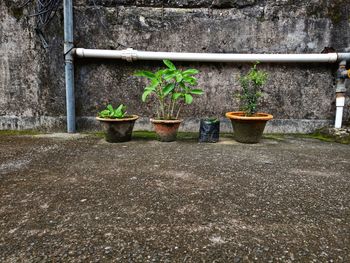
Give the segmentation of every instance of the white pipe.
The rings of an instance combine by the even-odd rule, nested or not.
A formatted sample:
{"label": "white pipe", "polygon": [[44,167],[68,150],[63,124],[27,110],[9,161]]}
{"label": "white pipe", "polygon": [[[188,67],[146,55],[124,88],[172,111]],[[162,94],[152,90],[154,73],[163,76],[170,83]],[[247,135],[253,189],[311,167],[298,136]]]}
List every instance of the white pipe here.
{"label": "white pipe", "polygon": [[335,126],[333,127],[337,128],[341,128],[342,127],[343,109],[345,105],[345,97],[343,93],[338,93],[336,99],[336,111]]}
{"label": "white pipe", "polygon": [[342,53],[314,54],[238,54],[206,53],[191,53],[169,52],[161,52],[139,51],[129,48],[125,50],[109,50],[89,49],[77,48],[75,51],[76,56],[82,58],[94,58],[117,59],[123,59],[128,61],[143,60],[158,60],[169,59],[175,61],[185,61],[208,62],[253,62],[257,61],[261,62],[294,63],[333,63],[337,61],[339,56],[343,55]]}

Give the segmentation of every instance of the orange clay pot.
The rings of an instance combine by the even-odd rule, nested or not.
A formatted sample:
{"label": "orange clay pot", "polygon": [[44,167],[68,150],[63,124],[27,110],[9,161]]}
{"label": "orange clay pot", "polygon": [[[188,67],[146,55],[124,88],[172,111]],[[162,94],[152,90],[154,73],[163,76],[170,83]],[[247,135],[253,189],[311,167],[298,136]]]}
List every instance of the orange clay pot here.
{"label": "orange clay pot", "polygon": [[273,119],[272,115],[266,113],[262,113],[258,112],[253,116],[245,116],[244,112],[227,112],[225,116],[231,120],[234,132],[234,139],[239,142],[246,143],[258,143],[262,136],[267,121]]}
{"label": "orange clay pot", "polygon": [[150,119],[154,126],[158,139],[163,142],[171,142],[176,140],[178,128],[183,120],[164,120]]}

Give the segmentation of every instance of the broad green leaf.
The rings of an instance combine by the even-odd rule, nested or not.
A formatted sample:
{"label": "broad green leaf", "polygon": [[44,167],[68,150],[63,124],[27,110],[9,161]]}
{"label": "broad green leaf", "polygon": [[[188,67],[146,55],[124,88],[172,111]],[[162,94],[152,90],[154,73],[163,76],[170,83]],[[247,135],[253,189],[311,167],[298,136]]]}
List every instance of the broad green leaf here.
{"label": "broad green leaf", "polygon": [[179,74],[176,74],[176,80],[177,82],[181,82],[183,78],[182,74],[181,73],[177,73]]}
{"label": "broad green leaf", "polygon": [[126,107],[122,104],[120,104],[116,110],[121,111],[123,111]]}
{"label": "broad green leaf", "polygon": [[155,80],[152,80],[151,84],[144,89],[150,89],[155,90],[155,88],[159,85],[159,81],[157,79],[153,79]]}
{"label": "broad green leaf", "polygon": [[107,106],[107,110],[109,110],[111,112],[115,111],[114,110],[112,105],[110,104],[108,105]]}
{"label": "broad green leaf", "polygon": [[184,95],[181,93],[174,93],[172,97],[172,100],[177,100],[178,99],[182,96]]}
{"label": "broad green leaf", "polygon": [[100,117],[104,118],[109,116],[110,111],[108,110],[104,110],[99,113],[99,117]]}
{"label": "broad green leaf", "polygon": [[204,93],[203,90],[199,89],[192,89],[190,92],[191,94],[200,95]]}
{"label": "broad green leaf", "polygon": [[176,76],[176,72],[172,71],[168,73],[166,73],[164,74],[164,78],[167,82],[168,81],[175,77]]}
{"label": "broad green leaf", "polygon": [[136,76],[145,77],[152,80],[156,79],[156,75],[153,73],[149,71],[139,71],[134,74]]}
{"label": "broad green leaf", "polygon": [[162,61],[164,62],[164,63],[169,69],[176,70],[176,69],[175,65],[169,60],[167,59]]}
{"label": "broad green leaf", "polygon": [[191,104],[193,100],[193,99],[192,95],[188,94],[183,95],[185,96],[185,103],[187,104]]}
{"label": "broad green leaf", "polygon": [[184,71],[183,74],[184,75],[194,75],[199,73],[199,71],[195,69],[188,69]]}
{"label": "broad green leaf", "polygon": [[116,118],[123,118],[125,114],[126,108],[126,106],[122,104],[118,106],[119,107],[115,109],[113,113],[113,117]]}
{"label": "broad green leaf", "polygon": [[175,88],[175,84],[174,83],[170,83],[168,84],[164,87],[162,91],[164,95],[165,96],[166,96]]}
{"label": "broad green leaf", "polygon": [[104,110],[99,113],[103,114],[109,114],[110,111],[108,110]]}
{"label": "broad green leaf", "polygon": [[184,76],[183,79],[186,83],[188,83],[192,85],[197,85],[197,79],[193,77],[189,76]]}
{"label": "broad green leaf", "polygon": [[142,95],[142,101],[145,102],[149,94],[150,94],[154,91],[153,90],[147,89],[146,88]]}

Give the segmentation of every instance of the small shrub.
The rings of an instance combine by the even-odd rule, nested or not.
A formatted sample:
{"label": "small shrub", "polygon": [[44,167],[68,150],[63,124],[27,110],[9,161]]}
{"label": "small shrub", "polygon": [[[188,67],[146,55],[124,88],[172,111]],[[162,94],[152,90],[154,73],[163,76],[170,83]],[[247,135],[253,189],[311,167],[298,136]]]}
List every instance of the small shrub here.
{"label": "small shrub", "polygon": [[253,116],[257,111],[259,99],[262,95],[261,88],[267,81],[269,75],[265,72],[257,69],[258,62],[256,62],[246,75],[242,76],[239,81],[242,88],[242,92],[236,96],[240,99],[241,105],[241,109],[245,114],[247,116]]}
{"label": "small shrub", "polygon": [[113,108],[113,107],[110,103],[106,108],[106,109],[98,113],[99,117],[102,118],[119,119],[128,117],[126,115],[126,106],[122,104],[117,107],[118,108]]}

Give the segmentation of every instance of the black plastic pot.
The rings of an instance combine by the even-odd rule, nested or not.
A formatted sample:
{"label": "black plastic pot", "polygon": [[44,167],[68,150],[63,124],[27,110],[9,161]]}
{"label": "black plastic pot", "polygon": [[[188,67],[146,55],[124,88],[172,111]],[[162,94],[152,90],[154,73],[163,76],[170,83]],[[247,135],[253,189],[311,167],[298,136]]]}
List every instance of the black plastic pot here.
{"label": "black plastic pot", "polygon": [[199,138],[199,142],[204,142],[215,143],[219,141],[220,126],[220,122],[219,119],[215,118],[208,118],[204,119],[201,119],[200,124]]}
{"label": "black plastic pot", "polygon": [[106,141],[111,143],[126,142],[131,140],[132,133],[135,121],[139,118],[136,114],[128,118],[118,119],[109,119],[101,118],[97,117],[96,119],[100,121],[103,125],[105,132],[105,137]]}

